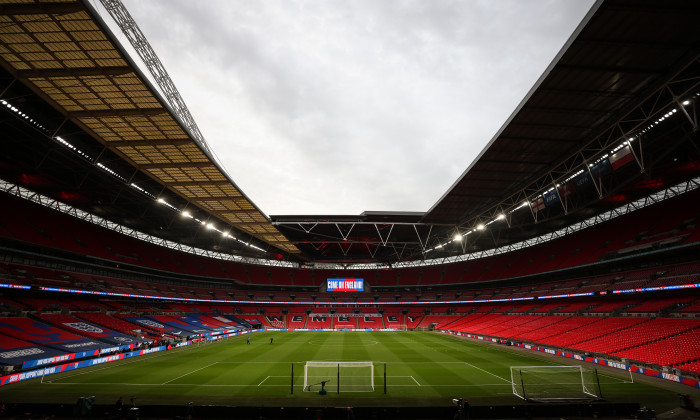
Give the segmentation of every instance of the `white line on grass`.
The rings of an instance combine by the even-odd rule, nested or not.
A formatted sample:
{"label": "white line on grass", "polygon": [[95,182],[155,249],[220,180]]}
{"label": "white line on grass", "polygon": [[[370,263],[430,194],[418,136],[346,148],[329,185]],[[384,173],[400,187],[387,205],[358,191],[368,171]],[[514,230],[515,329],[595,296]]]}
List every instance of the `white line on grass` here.
{"label": "white line on grass", "polygon": [[[253,385],[247,384],[203,384],[181,383],[169,383],[165,384],[153,383],[89,383],[89,385],[104,385],[137,386],[177,386],[200,387],[250,387]],[[86,385],[86,383],[72,383],[65,382],[61,383],[50,383],[49,385],[59,386],[64,385]],[[265,387],[288,387],[290,384],[282,384],[278,385],[259,385]]]}
{"label": "white line on grass", "polygon": [[[501,347],[494,345],[490,342],[475,339],[464,336],[460,336],[435,333],[455,340],[469,343],[482,348],[487,349],[487,351],[496,351],[511,355],[516,353],[509,347]],[[528,352],[524,352],[520,354],[523,358],[525,358],[548,364],[554,366],[577,366],[551,360],[544,357],[547,353],[541,354]],[[520,349],[519,347],[515,347],[516,349]]]}
{"label": "white line on grass", "polygon": [[420,387],[422,385],[412,376],[410,376],[416,384]]}
{"label": "white line on grass", "polygon": [[[425,386],[434,387],[478,387],[489,386],[500,387],[511,386],[511,384],[430,384]],[[410,387],[423,386],[419,385],[410,384],[406,385],[398,384],[387,384],[387,387]],[[505,394],[508,395],[513,395],[511,394]]]}
{"label": "white line on grass", "polygon": [[615,380],[615,382],[600,382],[603,384],[624,383],[633,383],[633,382],[622,378],[609,375],[600,372],[597,374],[601,377],[604,377],[609,378]]}
{"label": "white line on grass", "polygon": [[[76,383],[66,382],[55,383],[51,382],[52,383],[45,383],[48,385],[58,386],[69,385],[101,385],[99,386],[106,385],[111,386],[115,385],[126,386],[158,386],[163,385],[158,383],[103,383],[91,382],[87,383],[83,382]],[[174,385],[173,383],[168,385]]]}
{"label": "white line on grass", "polygon": [[266,378],[261,381],[258,385],[258,386],[262,386],[263,383],[269,378],[271,377],[269,376],[266,377]]}
{"label": "white line on grass", "polygon": [[[155,383],[116,383],[92,382],[88,385],[113,386],[113,385],[126,386],[177,386],[200,387],[250,387],[253,385],[247,384],[207,384],[185,383],[169,383],[165,384]],[[431,384],[430,387],[481,387],[486,386],[499,387],[510,386],[510,384]],[[422,386],[414,379],[417,384],[388,384],[387,387],[411,387]],[[67,385],[86,385],[86,383],[80,382],[78,383],[62,382],[60,383],[45,383],[48,385],[58,386]],[[288,387],[290,384],[259,384],[258,387]],[[283,377],[281,376],[270,376],[267,378],[274,377]],[[300,387],[301,385],[296,384],[295,387]],[[505,394],[509,396],[513,394]]]}
{"label": "white line on grass", "polygon": [[405,365],[428,364],[462,364],[466,362],[460,361],[436,361],[422,362],[418,361],[414,362],[414,361],[409,362],[393,361],[385,362],[387,361],[372,361],[376,364],[374,365],[386,363],[390,365]]}
{"label": "white line on grass", "polygon": [[207,368],[216,364],[216,362],[207,365],[200,368],[184,374],[170,380],[162,383],[161,385],[164,385],[183,377],[191,374],[201,370]]}
{"label": "white line on grass", "polygon": [[295,364],[304,364],[309,360],[303,360],[301,361],[222,361],[216,362],[222,364],[280,364],[284,365]]}
{"label": "white line on grass", "polygon": [[[497,351],[511,355],[515,353],[513,350],[507,347],[503,348],[499,348],[498,346],[494,346],[492,343],[479,340],[470,339],[464,336],[446,335],[439,335],[442,336],[448,337],[456,341],[458,340],[472,344],[484,348],[488,348],[489,351]],[[575,363],[573,364],[569,364],[559,361],[549,360],[536,352],[534,353],[524,352],[520,355],[528,359],[537,361],[547,363],[553,366],[581,366],[585,369],[589,370],[592,369],[584,365]],[[599,372],[598,376],[605,376],[628,384],[635,382],[618,377],[612,376]],[[604,384],[616,383],[614,382],[601,382]],[[443,362],[446,363],[454,363],[452,362]],[[511,383],[513,382],[509,381],[507,382]]]}
{"label": "white line on grass", "polygon": [[471,364],[467,362],[462,362],[465,364],[471,367],[486,373],[502,380],[510,384],[512,383],[511,380],[506,379],[497,375],[480,368]]}
{"label": "white line on grass", "polygon": [[[82,371],[75,372],[71,374],[62,376],[54,380],[60,381],[60,380],[100,371],[116,367],[118,367],[134,363],[149,360],[156,357],[163,356],[168,354],[172,355],[186,347],[181,347],[181,348],[168,351],[163,351],[141,356],[133,356],[132,358],[117,360],[112,362],[108,362],[105,366],[99,368],[91,369],[89,368],[94,366],[87,367]],[[45,382],[53,382],[54,379],[50,380],[46,380]]]}

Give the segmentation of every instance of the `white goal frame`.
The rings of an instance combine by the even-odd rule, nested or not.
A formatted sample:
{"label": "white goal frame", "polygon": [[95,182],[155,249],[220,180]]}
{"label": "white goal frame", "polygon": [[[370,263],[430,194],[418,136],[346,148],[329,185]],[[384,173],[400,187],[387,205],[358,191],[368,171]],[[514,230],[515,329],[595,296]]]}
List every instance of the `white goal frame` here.
{"label": "white goal frame", "polygon": [[[580,365],[572,366],[510,366],[512,388],[513,394],[525,400],[540,401],[583,400],[602,399],[597,370],[586,370]],[[560,382],[563,378],[555,376],[565,374],[566,380],[571,382]],[[532,377],[541,380],[533,382]]]}
{"label": "white goal frame", "polygon": [[[372,361],[355,361],[351,362],[341,361],[307,361],[304,367],[304,392],[313,392],[321,390],[321,382],[324,382],[326,391],[339,392],[374,392],[374,365]],[[366,374],[361,371],[359,375],[347,375],[348,371],[344,369],[361,370],[366,369]],[[319,375],[318,373],[313,371],[314,368],[319,368],[323,373]],[[355,383],[357,378],[361,378],[361,383]],[[313,374],[308,374],[311,367]]]}

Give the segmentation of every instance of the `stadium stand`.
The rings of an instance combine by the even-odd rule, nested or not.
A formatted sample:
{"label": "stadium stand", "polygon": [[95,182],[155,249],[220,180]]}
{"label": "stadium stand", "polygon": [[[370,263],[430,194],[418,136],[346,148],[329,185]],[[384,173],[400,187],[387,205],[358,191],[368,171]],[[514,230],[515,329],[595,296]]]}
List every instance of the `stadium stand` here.
{"label": "stadium stand", "polygon": [[[140,336],[139,332],[144,330],[144,326],[138,326],[135,324],[107,314],[99,312],[75,312],[74,315],[79,318],[103,327],[117,331],[126,335],[135,336]],[[150,330],[151,333],[155,334],[156,330]]]}
{"label": "stadium stand", "polygon": [[34,343],[16,338],[5,334],[0,334],[0,364],[5,365],[20,365],[27,360],[58,356],[66,352],[59,349],[55,349],[45,346],[38,345]]}
{"label": "stadium stand", "polygon": [[404,315],[399,312],[390,312],[388,311],[383,314],[383,318],[384,324],[386,328],[401,328],[406,325],[404,319]]}
{"label": "stadium stand", "polygon": [[138,342],[135,338],[127,335],[88,323],[73,316],[65,314],[41,314],[37,317],[62,329],[67,329],[76,334],[96,339],[109,344],[116,345],[134,344]]}
{"label": "stadium stand", "polygon": [[[57,313],[72,317],[63,319],[90,324],[132,337],[175,337],[225,328],[239,320],[277,328],[376,328],[435,328],[508,338],[659,364],[670,363],[687,368],[696,366],[691,350],[683,360],[669,356],[670,348],[694,336],[692,331],[678,332],[671,337],[641,334],[645,325],[654,326],[662,320],[691,320],[700,315],[698,294],[614,295],[613,290],[665,287],[697,283],[700,276],[700,264],[694,261],[660,260],[649,266],[606,264],[612,260],[659,248],[659,241],[674,239],[674,244],[692,246],[700,230],[691,209],[700,193],[695,192],[638,211],[616,221],[602,223],[579,232],[521,250],[460,262],[431,266],[349,271],[262,266],[217,260],[165,248],[133,239],[4,193],[2,197],[9,205],[0,207],[0,217],[19,220],[16,225],[3,225],[0,236],[21,248],[26,245],[42,252],[31,257],[7,257],[0,261],[0,277],[10,283],[38,287],[77,288],[93,291],[178,298],[288,302],[331,301],[339,313],[349,304],[387,301],[433,303],[442,300],[477,301],[441,307],[433,304],[431,313],[424,312],[424,307],[375,306],[370,311],[382,310],[381,318],[354,317],[349,319],[307,317],[306,310],[324,312],[312,303],[301,305],[190,303],[111,297],[91,299],[44,297],[36,293],[6,294],[0,298],[1,311],[29,321],[29,314],[59,324]],[[365,277],[369,290],[361,293],[324,292],[323,280],[335,277]],[[587,297],[530,302],[496,302],[510,298],[535,299],[544,295],[563,295],[589,293]],[[643,221],[656,219],[662,213],[665,218],[649,225]],[[100,339],[86,333],[72,337]],[[29,343],[28,336],[14,337]],[[53,262],[60,255],[64,262]]]}
{"label": "stadium stand", "polygon": [[21,317],[13,317],[9,318],[0,318],[0,333],[9,336],[39,345],[56,349],[66,352],[71,352],[97,349],[104,347],[104,343],[86,338],[32,319]]}
{"label": "stadium stand", "polygon": [[655,364],[662,366],[679,366],[697,361],[700,357],[700,351],[697,344],[700,339],[700,332],[697,328],[693,330],[633,348],[617,352],[616,355],[634,360],[642,361]]}
{"label": "stadium stand", "polygon": [[354,329],[358,328],[358,317],[352,317],[340,316],[338,317],[334,317],[332,321],[333,321],[333,328],[342,329]]}
{"label": "stadium stand", "polygon": [[291,328],[306,328],[307,321],[307,317],[305,312],[304,312],[303,308],[292,308],[286,317],[287,321],[286,327]]}
{"label": "stadium stand", "polygon": [[382,318],[377,316],[365,315],[365,316],[357,318],[358,322],[357,328],[364,329],[379,329],[383,328]]}
{"label": "stadium stand", "polygon": [[329,316],[318,316],[311,314],[313,315],[308,316],[308,319],[306,323],[306,328],[315,329],[324,329],[333,328],[333,318]]}

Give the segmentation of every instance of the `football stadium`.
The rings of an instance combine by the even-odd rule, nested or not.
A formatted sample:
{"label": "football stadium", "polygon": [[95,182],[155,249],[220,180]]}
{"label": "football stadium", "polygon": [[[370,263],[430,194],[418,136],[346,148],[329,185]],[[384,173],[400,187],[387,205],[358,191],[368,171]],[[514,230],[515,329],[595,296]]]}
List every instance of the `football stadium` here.
{"label": "football stadium", "polygon": [[466,419],[471,418],[698,418],[700,391],[700,145],[698,122],[700,94],[700,4],[683,0],[597,0],[547,68],[480,153],[427,211],[370,211],[347,215],[268,215],[250,199],[217,159],[150,43],[121,0],[0,0],[0,412],[2,418]]}

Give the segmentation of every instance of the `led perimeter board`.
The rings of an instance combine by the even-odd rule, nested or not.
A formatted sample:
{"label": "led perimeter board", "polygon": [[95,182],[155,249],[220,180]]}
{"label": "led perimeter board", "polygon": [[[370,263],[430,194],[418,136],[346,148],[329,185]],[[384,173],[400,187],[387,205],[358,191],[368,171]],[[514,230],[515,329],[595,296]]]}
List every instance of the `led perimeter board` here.
{"label": "led perimeter board", "polygon": [[364,279],[358,278],[327,278],[327,285],[326,289],[330,292],[334,291],[343,292],[357,291],[364,292]]}

